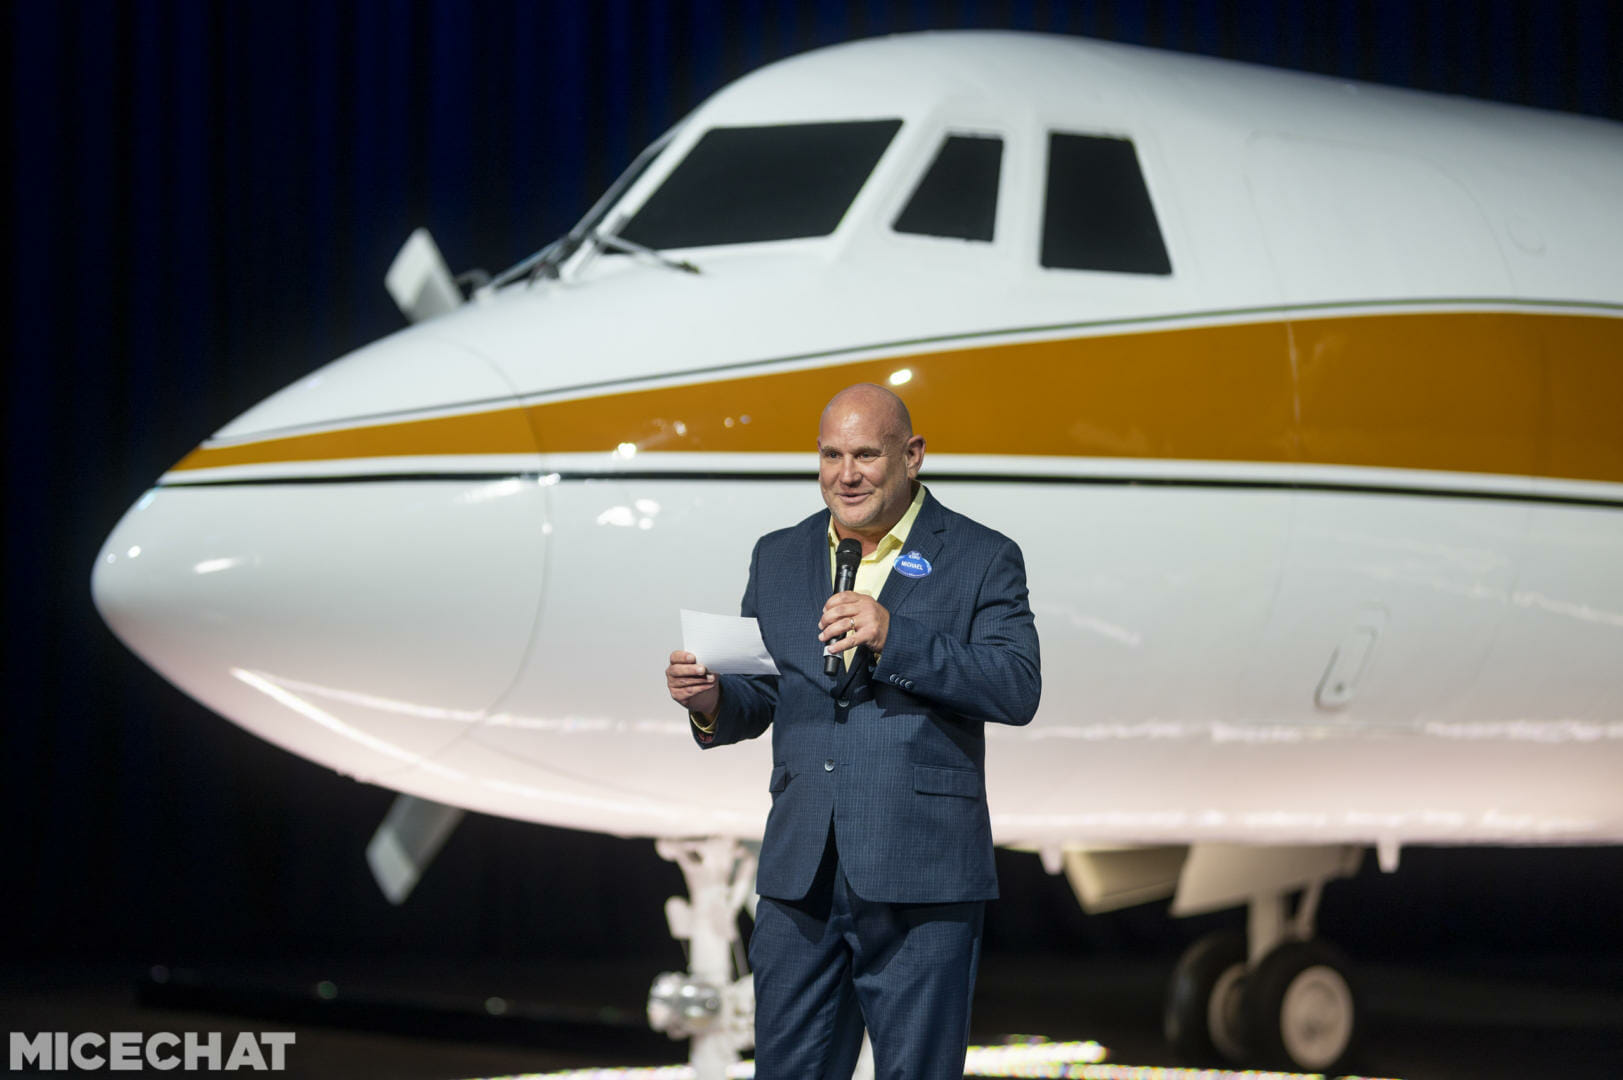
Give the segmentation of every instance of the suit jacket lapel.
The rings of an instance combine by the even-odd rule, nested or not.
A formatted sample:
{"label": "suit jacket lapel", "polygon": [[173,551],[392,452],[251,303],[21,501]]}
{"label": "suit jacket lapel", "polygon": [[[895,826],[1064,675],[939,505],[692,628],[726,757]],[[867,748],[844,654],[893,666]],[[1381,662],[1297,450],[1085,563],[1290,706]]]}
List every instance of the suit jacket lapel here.
{"label": "suit jacket lapel", "polygon": [[826,512],[817,516],[809,526],[806,541],[810,550],[806,561],[807,573],[805,580],[813,606],[811,610],[819,614],[833,592],[831,562],[828,550],[827,537],[829,516]]}
{"label": "suit jacket lapel", "polygon": [[847,697],[858,680],[866,678],[868,668],[872,661],[872,652],[865,646],[861,646],[854,657],[851,666],[838,671],[835,677],[833,693],[835,697]]}
{"label": "suit jacket lapel", "polygon": [[[943,536],[946,526],[946,517],[937,501],[927,491],[924,503],[898,557],[915,551],[934,565],[943,545]],[[893,614],[902,606],[923,579],[910,577],[898,572],[894,564],[878,597],[878,602]]]}
{"label": "suit jacket lapel", "polygon": [[[933,564],[942,547],[946,518],[932,495],[928,493],[898,557],[910,552],[917,552]],[[898,572],[893,565],[876,600],[893,614],[906,599],[921,579],[911,578]],[[859,679],[866,680],[872,659],[872,651],[865,646],[860,648],[849,668],[840,672],[836,679],[834,695],[845,698]]]}

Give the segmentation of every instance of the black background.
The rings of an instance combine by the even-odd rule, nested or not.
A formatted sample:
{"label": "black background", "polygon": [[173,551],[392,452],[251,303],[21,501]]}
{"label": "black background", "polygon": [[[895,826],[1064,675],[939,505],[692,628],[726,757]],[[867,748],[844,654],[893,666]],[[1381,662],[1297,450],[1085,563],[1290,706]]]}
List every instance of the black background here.
{"label": "black background", "polygon": [[[399,327],[381,275],[411,228],[429,224],[453,269],[505,267],[566,229],[636,151],[720,86],[758,65],[823,44],[880,33],[943,27],[1004,27],[1072,33],[1619,119],[1623,114],[1623,8],[1608,2],[1177,3],[459,2],[11,2],[5,6],[10,166],[5,585],[4,857],[10,959],[168,961],[239,956],[433,954],[451,957],[673,956],[660,906],[681,880],[648,843],[469,816],[406,907],[392,909],[373,886],[361,853],[392,796],[276,750],[197,706],[134,659],[98,621],[87,591],[92,560],[106,533],[153,479],[224,421],[323,362]],[[1321,927],[1357,956],[1623,950],[1616,903],[1623,851],[1610,850],[1407,851],[1399,875],[1363,874],[1326,892]],[[989,949],[1170,953],[1211,921],[1170,922],[1160,904],[1088,919],[1032,856],[999,854],[1005,897],[988,916]]]}

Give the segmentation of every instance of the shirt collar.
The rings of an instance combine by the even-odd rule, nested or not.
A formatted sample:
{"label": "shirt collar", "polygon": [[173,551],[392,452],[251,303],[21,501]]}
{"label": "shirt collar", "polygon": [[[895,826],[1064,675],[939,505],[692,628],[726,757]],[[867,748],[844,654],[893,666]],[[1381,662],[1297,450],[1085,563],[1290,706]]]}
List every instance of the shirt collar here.
{"label": "shirt collar", "polygon": [[[921,510],[925,496],[926,490],[922,483],[916,483],[916,490],[908,509],[898,521],[877,544],[873,553],[864,557],[865,561],[875,560],[884,557],[891,550],[901,548],[905,543],[908,535]],[[834,528],[832,513],[830,515],[827,532],[828,544],[831,550],[837,547],[839,538]]]}

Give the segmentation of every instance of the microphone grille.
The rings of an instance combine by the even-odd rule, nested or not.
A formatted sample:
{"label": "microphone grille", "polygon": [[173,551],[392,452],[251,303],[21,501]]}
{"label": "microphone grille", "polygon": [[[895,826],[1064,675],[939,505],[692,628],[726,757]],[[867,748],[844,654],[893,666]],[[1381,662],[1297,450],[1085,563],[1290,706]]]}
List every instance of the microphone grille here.
{"label": "microphone grille", "polygon": [[841,540],[836,549],[835,556],[836,564],[854,566],[860,563],[862,555],[862,548],[859,540],[849,538]]}

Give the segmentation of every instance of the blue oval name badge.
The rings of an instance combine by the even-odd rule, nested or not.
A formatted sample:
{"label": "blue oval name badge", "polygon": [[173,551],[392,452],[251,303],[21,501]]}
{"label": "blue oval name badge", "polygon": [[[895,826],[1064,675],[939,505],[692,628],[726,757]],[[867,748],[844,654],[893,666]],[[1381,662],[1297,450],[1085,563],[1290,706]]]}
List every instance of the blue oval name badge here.
{"label": "blue oval name badge", "polygon": [[910,551],[898,557],[893,567],[897,572],[908,578],[922,578],[928,576],[932,571],[931,563],[921,554],[917,551]]}

